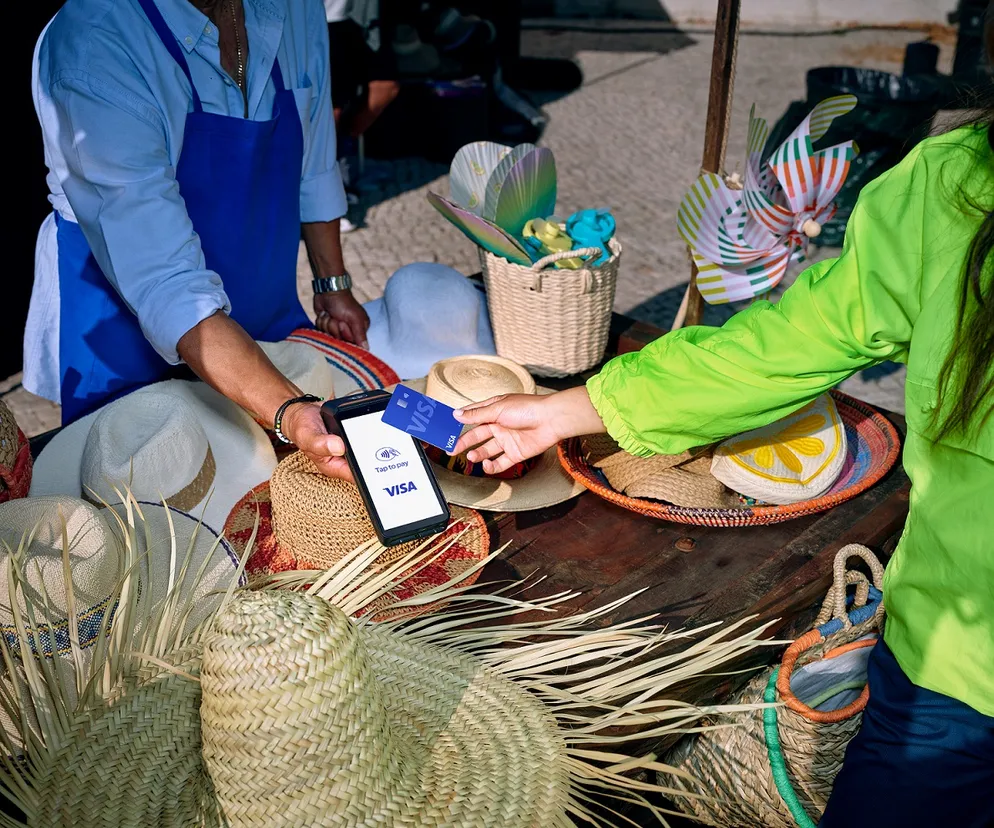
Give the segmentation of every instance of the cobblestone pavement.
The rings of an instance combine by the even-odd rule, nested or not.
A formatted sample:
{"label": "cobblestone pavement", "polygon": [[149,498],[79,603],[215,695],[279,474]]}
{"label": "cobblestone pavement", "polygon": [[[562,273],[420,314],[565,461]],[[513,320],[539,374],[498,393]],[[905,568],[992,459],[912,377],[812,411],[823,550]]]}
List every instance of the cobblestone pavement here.
{"label": "cobblestone pavement", "polygon": [[[571,95],[544,104],[550,121],[541,142],[555,151],[559,183],[559,213],[566,214],[578,208],[607,206],[614,210],[624,251],[615,309],[668,328],[689,276],[685,249],[676,231],[676,212],[681,197],[694,180],[700,165],[713,38],[706,34],[558,31],[528,30],[522,35],[524,55],[574,58],[583,69],[584,85]],[[345,237],[345,258],[362,302],[379,296],[390,273],[412,261],[438,261],[470,274],[479,269],[475,248],[431,208],[424,198],[429,189],[447,194],[446,167],[414,158],[373,164],[388,177],[385,183],[365,192],[364,226]],[[922,38],[918,32],[856,31],[843,34],[743,34],[739,48],[731,133],[728,141],[727,171],[742,170],[748,114],[751,104],[773,125],[792,100],[804,98],[805,73],[810,67],[845,64],[899,71],[905,43]],[[903,369],[883,365],[847,382],[845,389],[873,403],[903,412]],[[58,425],[58,408],[18,390],[6,396],[26,431],[36,433]],[[310,271],[302,250],[297,274],[301,295],[308,307]],[[729,312],[709,307],[706,321],[719,324]],[[829,255],[834,251],[814,250],[814,257]],[[944,47],[943,64],[949,64],[949,47]]]}

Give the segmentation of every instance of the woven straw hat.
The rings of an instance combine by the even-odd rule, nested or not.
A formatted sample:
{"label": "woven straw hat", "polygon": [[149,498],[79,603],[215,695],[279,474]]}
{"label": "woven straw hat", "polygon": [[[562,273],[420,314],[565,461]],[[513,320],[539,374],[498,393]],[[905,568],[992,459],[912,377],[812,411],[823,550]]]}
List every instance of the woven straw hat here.
{"label": "woven straw hat", "polygon": [[638,457],[623,451],[613,439],[606,435],[592,435],[582,439],[590,463],[602,472],[612,488],[633,498],[648,498],[667,502],[681,507],[735,509],[744,507],[738,497],[711,474],[711,452],[707,450],[696,452],[685,452],[679,455],[658,455],[650,457]]}
{"label": "woven straw hat", "polygon": [[301,344],[320,354],[330,366],[335,398],[340,398],[359,391],[382,389],[399,382],[399,378],[394,369],[370,352],[312,329],[297,329],[288,336],[286,341]]}
{"label": "woven straw hat", "polygon": [[304,343],[284,340],[280,342],[261,342],[257,343],[278,370],[305,394],[310,394],[326,400],[335,396],[334,373],[331,365],[320,352]]}
{"label": "woven straw hat", "polygon": [[30,495],[36,496],[60,494],[91,499],[97,503],[115,501],[114,489],[129,486],[136,500],[158,502],[164,498],[173,507],[193,514],[215,529],[221,527],[226,516],[245,490],[269,478],[276,465],[276,456],[266,435],[247,413],[203,383],[172,380],[148,386],[112,402],[60,431],[37,457]]}
{"label": "woven straw hat", "polygon": [[[561,468],[554,446],[532,461],[512,468],[509,474],[489,476],[462,455],[452,458],[439,451],[428,450],[437,480],[447,500],[451,503],[488,511],[521,511],[545,508],[568,500],[583,492],[584,488],[569,477]],[[536,387],[530,375],[522,366],[500,357],[480,355],[455,357],[434,364],[426,378],[407,381],[406,385],[452,407],[457,408],[503,394],[546,394],[552,391]]]}
{"label": "woven straw hat", "polygon": [[731,489],[761,502],[785,505],[818,498],[830,489],[839,477],[847,456],[847,436],[835,403],[829,394],[825,394],[795,413],[768,426],[741,434],[723,442],[716,448],[711,467],[712,474]]}
{"label": "woven straw hat", "polygon": [[[120,584],[129,565],[128,550],[134,556],[140,598],[133,628],[139,632],[143,621],[166,599],[170,583],[180,583],[179,600],[191,602],[185,626],[191,630],[215,612],[221,603],[216,593],[237,579],[238,561],[230,547],[211,530],[184,513],[151,503],[131,504],[132,516],[124,505],[102,510],[80,499],[63,496],[25,498],[0,505],[0,628],[10,647],[17,653],[16,628],[19,617],[30,631],[35,625],[26,614],[28,605],[48,604],[50,624],[38,624],[32,652],[45,655],[75,699],[71,651],[70,606],[72,602],[78,619],[75,632],[84,663],[91,661],[102,631],[115,612]],[[16,592],[16,607],[11,602],[11,556],[25,562],[23,580]],[[126,550],[124,524],[140,518],[144,530],[134,534],[132,549]],[[0,720],[9,736],[11,731],[9,720],[0,712]],[[71,563],[71,590],[64,574]],[[175,537],[175,552],[170,538]]]}
{"label": "woven straw hat", "polygon": [[[224,534],[239,556],[246,550],[255,531],[254,548],[245,568],[252,576],[267,576],[290,570],[324,570],[336,565],[355,549],[375,538],[375,532],[357,487],[352,483],[333,479],[321,474],[306,456],[297,452],[280,461],[270,481],[255,488],[235,506],[225,523]],[[472,510],[455,507],[445,536],[462,535],[427,567],[398,580],[397,588],[366,608],[374,612],[386,605],[464,576],[463,584],[468,585],[478,577],[480,564],[489,554],[489,534],[482,516]],[[417,541],[383,549],[373,567],[383,570],[409,554],[422,543]]]}
{"label": "woven straw hat", "polygon": [[317,598],[272,592],[239,596],[218,619],[214,631],[205,641],[201,673],[203,754],[222,812],[231,828],[322,824],[452,826],[566,826],[569,795],[566,742],[550,712],[534,697],[468,656],[416,643],[370,626],[357,627],[336,607]]}
{"label": "woven straw hat", "polygon": [[28,440],[18,426],[12,413],[6,404],[0,399],[0,503],[10,500],[27,496],[31,482],[33,463]]}

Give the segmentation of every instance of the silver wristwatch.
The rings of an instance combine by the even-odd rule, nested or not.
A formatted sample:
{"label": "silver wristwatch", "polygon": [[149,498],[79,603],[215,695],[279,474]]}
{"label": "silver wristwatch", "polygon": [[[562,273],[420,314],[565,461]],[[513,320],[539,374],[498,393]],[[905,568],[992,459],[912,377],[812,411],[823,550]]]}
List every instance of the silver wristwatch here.
{"label": "silver wristwatch", "polygon": [[328,277],[314,278],[312,281],[312,287],[315,294],[319,294],[331,292],[339,292],[351,289],[353,284],[351,277],[346,271],[341,275]]}

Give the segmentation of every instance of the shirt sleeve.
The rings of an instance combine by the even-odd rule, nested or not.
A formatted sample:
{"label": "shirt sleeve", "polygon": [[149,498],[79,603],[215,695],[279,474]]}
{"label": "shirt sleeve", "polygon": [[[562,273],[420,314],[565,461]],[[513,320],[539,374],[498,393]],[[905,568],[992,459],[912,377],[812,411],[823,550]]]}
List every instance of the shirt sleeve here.
{"label": "shirt sleeve", "polygon": [[315,1],[308,3],[308,73],[313,85],[310,103],[310,124],[305,133],[309,138],[305,142],[301,185],[300,206],[302,222],[330,221],[344,216],[347,211],[346,195],[337,160],[337,139],[331,95],[329,38],[324,8],[321,2]]}
{"label": "shirt sleeve", "polygon": [[138,319],[142,332],[157,352],[171,365],[181,361],[176,348],[180,338],[198,323],[220,310],[231,311],[219,274],[206,268],[203,251],[181,196],[167,150],[166,135],[160,113],[130,93],[85,73],[75,72],[54,82],[49,102],[67,167],[63,189],[100,269]]}
{"label": "shirt sleeve", "polygon": [[906,361],[912,330],[921,305],[923,217],[926,172],[924,156],[916,149],[898,166],[865,188],[849,221],[841,256],[809,267],[776,303],[756,302],[719,328],[691,327],[672,332],[637,352],[613,359],[586,384],[590,398],[612,437],[634,455],[674,454],[768,424],[796,410],[860,370],[886,360]]}

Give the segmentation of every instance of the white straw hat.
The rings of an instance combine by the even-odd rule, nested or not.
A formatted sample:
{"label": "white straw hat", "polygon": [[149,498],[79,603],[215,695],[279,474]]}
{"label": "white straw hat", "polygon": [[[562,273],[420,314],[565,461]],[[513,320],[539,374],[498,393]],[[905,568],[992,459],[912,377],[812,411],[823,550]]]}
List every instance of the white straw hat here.
{"label": "white straw hat", "polygon": [[839,477],[847,455],[847,436],[834,401],[829,394],[824,394],[795,413],[768,426],[740,434],[723,442],[716,448],[711,465],[711,474],[731,489],[761,502],[784,505],[817,498],[829,490]]}
{"label": "white straw hat", "polygon": [[[31,651],[37,656],[43,653],[75,702],[74,666],[71,652],[70,605],[78,618],[75,631],[84,667],[89,664],[118,607],[120,584],[131,567],[137,579],[138,608],[129,626],[137,636],[142,630],[146,620],[165,601],[171,584],[177,584],[177,600],[189,603],[189,612],[182,624],[191,631],[218,610],[220,595],[237,578],[239,562],[228,544],[209,528],[184,513],[155,504],[130,502],[130,509],[124,504],[102,509],[68,496],[28,497],[0,505],[0,630],[13,651],[19,653],[16,630],[18,619],[36,635]],[[13,555],[23,574],[11,603],[11,559]],[[48,606],[48,622],[35,624],[27,611],[29,607]],[[0,709],[0,721],[9,737],[15,738],[9,719]],[[141,526],[133,534],[126,528],[133,521]],[[67,566],[71,571],[71,590],[66,578]]]}
{"label": "white straw hat", "polygon": [[[471,463],[464,455],[450,457],[429,447],[426,452],[433,462],[433,470],[447,501],[453,504],[487,511],[523,511],[543,508],[563,502],[582,493],[585,489],[566,474],[559,463],[556,447],[551,448],[538,457],[511,470],[504,476],[485,476],[480,465]],[[495,356],[459,356],[433,364],[426,378],[410,380],[404,384],[456,409],[503,394],[549,394],[553,391],[537,387],[527,370],[512,361]]]}
{"label": "white straw hat", "polygon": [[310,394],[326,400],[335,396],[334,373],[332,367],[317,350],[303,343],[285,340],[278,342],[257,342],[279,371],[305,394]]}
{"label": "white straw hat", "polygon": [[496,354],[486,300],[481,290],[455,269],[436,263],[413,263],[400,268],[387,280],[383,297],[363,305],[371,319],[367,337],[371,352],[392,367],[402,379],[424,376],[434,362],[464,354]]}
{"label": "white straw hat", "polygon": [[196,516],[215,529],[221,528],[228,513],[246,490],[269,478],[277,463],[272,444],[261,427],[245,411],[203,383],[171,380],[142,388],[73,423],[57,434],[36,459],[30,496],[60,494],[110,502],[116,499],[113,489],[130,486],[135,499],[156,502],[164,499],[172,506]]}

